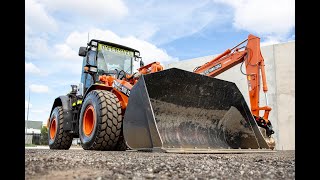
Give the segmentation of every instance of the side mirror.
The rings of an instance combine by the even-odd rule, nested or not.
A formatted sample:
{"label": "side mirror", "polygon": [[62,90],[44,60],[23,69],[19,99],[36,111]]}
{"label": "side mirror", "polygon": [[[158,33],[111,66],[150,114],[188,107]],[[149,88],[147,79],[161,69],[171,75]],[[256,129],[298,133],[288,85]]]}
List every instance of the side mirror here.
{"label": "side mirror", "polygon": [[78,55],[84,57],[86,56],[87,52],[86,48],[87,49],[86,47],[80,47],[79,50]]}
{"label": "side mirror", "polygon": [[142,60],[142,58],[137,56],[135,56],[134,58],[134,62],[135,60],[137,62]]}
{"label": "side mirror", "polygon": [[144,65],[144,63],[141,59],[140,61],[140,67],[143,67]]}

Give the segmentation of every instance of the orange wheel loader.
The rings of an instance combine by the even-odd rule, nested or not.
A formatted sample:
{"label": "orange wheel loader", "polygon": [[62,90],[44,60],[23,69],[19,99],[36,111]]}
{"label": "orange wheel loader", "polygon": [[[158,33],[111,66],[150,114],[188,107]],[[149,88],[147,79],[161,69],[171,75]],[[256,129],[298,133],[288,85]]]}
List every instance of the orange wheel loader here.
{"label": "orange wheel loader", "polygon": [[[47,123],[50,149],[69,149],[73,138],[80,138],[83,149],[88,150],[124,150],[128,149],[144,151],[154,151],[184,153],[226,153],[271,152],[275,144],[271,136],[274,132],[268,116],[272,108],[268,106],[259,107],[260,83],[260,77],[262,80],[264,93],[268,92],[264,66],[264,60],[260,51],[260,38],[250,34],[247,39],[235,47],[226,51],[209,62],[197,68],[192,72],[174,68],[164,70],[160,63],[156,62],[144,65],[139,51],[119,44],[93,39],[86,46],[79,49],[79,56],[83,57],[83,68],[80,85],[71,85],[71,92],[66,95],[57,97],[54,101],[50,115]],[[235,83],[218,79],[213,77],[240,63],[244,63],[246,68],[245,76],[247,76],[250,101],[250,108]],[[133,72],[133,61],[140,61],[140,67],[137,72]],[[246,42],[246,46],[238,47]],[[264,110],[263,116],[258,115]]]}

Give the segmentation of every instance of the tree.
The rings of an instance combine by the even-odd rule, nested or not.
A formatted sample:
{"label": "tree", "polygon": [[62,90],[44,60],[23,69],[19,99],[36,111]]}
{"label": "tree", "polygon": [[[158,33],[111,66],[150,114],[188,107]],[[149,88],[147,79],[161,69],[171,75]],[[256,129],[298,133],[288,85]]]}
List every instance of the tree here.
{"label": "tree", "polygon": [[48,145],[48,131],[47,127],[43,126],[41,130],[41,144],[44,145]]}

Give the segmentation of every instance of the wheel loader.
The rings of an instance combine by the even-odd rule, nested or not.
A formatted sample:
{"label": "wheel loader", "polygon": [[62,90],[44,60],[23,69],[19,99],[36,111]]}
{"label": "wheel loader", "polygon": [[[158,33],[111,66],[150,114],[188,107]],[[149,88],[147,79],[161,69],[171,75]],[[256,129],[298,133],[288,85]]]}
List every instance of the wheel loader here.
{"label": "wheel loader", "polygon": [[[272,137],[273,131],[271,122],[268,118],[271,109],[268,105],[259,107],[260,79],[262,80],[264,94],[268,91],[264,66],[264,61],[260,49],[260,38],[250,34],[247,39],[201,66],[197,67],[191,72],[175,68],[165,69],[158,61],[144,65],[139,51],[125,46],[105,41],[94,39],[88,42],[86,47],[79,47],[79,56],[83,57],[83,67],[80,85],[71,85],[70,93],[55,98],[47,123],[50,149],[69,149],[73,138],[80,138],[83,150],[105,150],[112,151],[123,150],[154,151],[180,153],[230,153],[269,152],[274,149],[275,143]],[[245,64],[246,73],[242,72],[247,78],[250,101],[250,108],[235,83],[215,78],[215,76],[240,63]],[[140,68],[133,72],[133,61],[140,61]],[[246,42],[245,46],[239,47]],[[259,115],[264,112],[263,116]]]}

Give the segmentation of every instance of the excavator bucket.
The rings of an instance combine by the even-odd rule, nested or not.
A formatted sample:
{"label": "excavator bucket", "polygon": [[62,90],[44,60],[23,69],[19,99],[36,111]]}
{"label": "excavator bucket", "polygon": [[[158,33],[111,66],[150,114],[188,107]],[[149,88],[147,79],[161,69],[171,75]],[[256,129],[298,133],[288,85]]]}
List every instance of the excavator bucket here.
{"label": "excavator bucket", "polygon": [[267,152],[271,151],[255,121],[242,94],[234,83],[214,78],[209,77],[175,68],[171,68],[166,70],[154,73],[143,75],[135,86],[131,89],[128,105],[124,116],[123,127],[124,137],[129,148],[134,150],[153,151],[159,151],[181,153],[235,153],[258,152]]}

